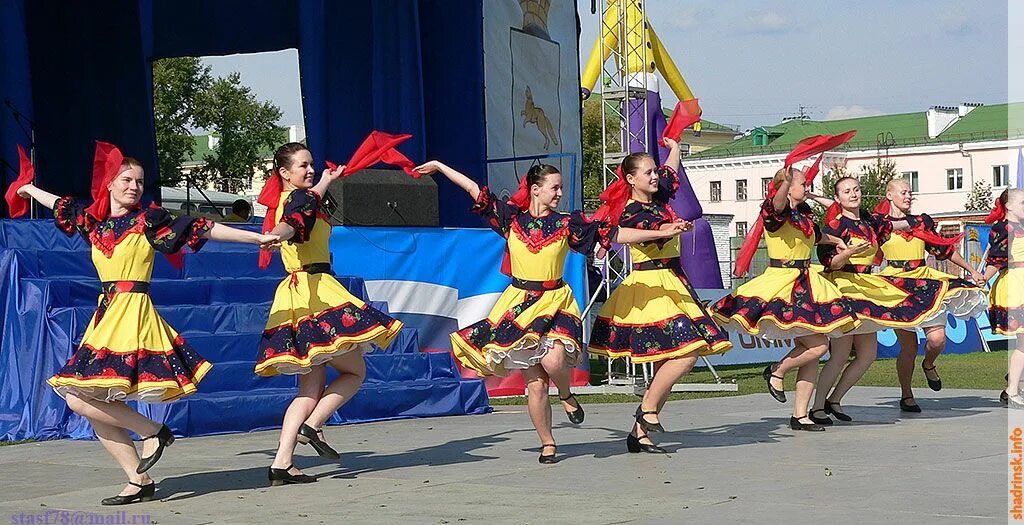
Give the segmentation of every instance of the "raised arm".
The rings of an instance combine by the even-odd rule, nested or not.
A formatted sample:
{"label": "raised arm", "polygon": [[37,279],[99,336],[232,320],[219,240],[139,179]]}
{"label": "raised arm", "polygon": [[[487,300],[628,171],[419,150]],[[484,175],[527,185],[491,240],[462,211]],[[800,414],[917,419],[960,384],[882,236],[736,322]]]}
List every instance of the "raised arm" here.
{"label": "raised arm", "polygon": [[27,184],[19,188],[17,192],[20,197],[33,199],[47,208],[52,210],[56,202],[59,198],[58,196],[45,191],[31,184]]}
{"label": "raised arm", "polygon": [[784,211],[788,205],[788,193],[791,183],[791,177],[787,175],[779,186],[775,195],[772,200],[772,205],[775,212],[780,213]]}
{"label": "raised arm", "polygon": [[341,166],[337,166],[335,170],[325,169],[323,171],[319,182],[310,189],[315,192],[322,197],[323,197],[331,183],[340,178],[346,166],[342,164]]}
{"label": "raised arm", "polygon": [[680,145],[676,141],[666,137],[664,140],[665,144],[669,149],[669,153],[664,163],[667,166],[674,170],[678,171],[680,164]]}
{"label": "raised arm", "polygon": [[438,161],[429,161],[413,169],[424,175],[430,175],[436,172],[440,172],[444,175],[451,181],[468,193],[472,199],[477,200],[481,190],[477,183],[465,175]]}

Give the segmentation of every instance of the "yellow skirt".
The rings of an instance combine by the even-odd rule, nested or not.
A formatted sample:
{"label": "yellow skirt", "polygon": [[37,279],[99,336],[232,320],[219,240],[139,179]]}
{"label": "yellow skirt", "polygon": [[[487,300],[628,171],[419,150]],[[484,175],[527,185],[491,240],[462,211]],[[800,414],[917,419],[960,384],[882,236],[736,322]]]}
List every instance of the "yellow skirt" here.
{"label": "yellow skirt", "polygon": [[841,271],[832,271],[825,274],[836,286],[850,303],[862,324],[847,335],[870,333],[890,328],[899,329],[910,329],[918,327],[942,313],[943,300],[948,289],[949,283],[941,280],[917,279],[898,277],[883,277],[879,275]]}
{"label": "yellow skirt", "polygon": [[992,286],[989,296],[989,318],[994,333],[1011,336],[1020,334],[1024,334],[1024,268],[1009,268],[1001,271]]}
{"label": "yellow skirt", "polygon": [[613,358],[628,357],[637,363],[656,362],[692,354],[700,356],[724,353],[732,347],[728,334],[721,329],[688,291],[685,274],[666,268],[649,270],[635,270],[617,287],[602,308],[595,323],[588,349],[593,353]]}
{"label": "yellow skirt", "polygon": [[838,336],[855,329],[860,323],[851,305],[835,285],[823,276],[817,265],[806,268],[767,268],[763,274],[743,284],[732,294],[725,296],[712,307],[715,320],[727,330],[738,329],[765,339],[776,340],[819,334]]}
{"label": "yellow skirt", "polygon": [[501,295],[487,318],[451,334],[452,345],[455,356],[465,367],[472,369],[482,376],[493,375],[507,375],[511,370],[524,369],[537,364],[554,346],[555,342],[561,342],[565,350],[567,363],[571,366],[577,366],[582,360],[581,344],[582,327],[579,308],[568,284],[556,289],[541,291],[528,291],[509,286]]}
{"label": "yellow skirt", "polygon": [[62,398],[69,394],[105,401],[126,400],[140,400],[146,402],[168,402],[196,391],[196,386],[213,366],[189,346],[175,330],[164,321],[156,311],[148,293],[113,293],[107,302],[101,295],[97,310],[86,330],[80,346],[63,368],[47,381]]}
{"label": "yellow skirt", "polygon": [[389,345],[403,327],[402,323],[367,304],[351,293],[329,273],[310,274],[302,272],[288,276],[278,287],[261,341],[259,357],[254,370],[260,376],[270,376],[281,374],[303,374],[339,355],[355,350],[367,352],[372,349],[371,343],[383,348]]}
{"label": "yellow skirt", "polygon": [[976,317],[986,310],[988,303],[988,298],[984,289],[966,280],[930,267],[923,266],[910,270],[887,266],[878,275],[889,277],[900,277],[912,279],[925,279],[947,281],[949,285],[946,293],[943,298],[942,307],[934,321],[922,323],[921,327],[946,325],[946,313],[961,319],[966,319]]}

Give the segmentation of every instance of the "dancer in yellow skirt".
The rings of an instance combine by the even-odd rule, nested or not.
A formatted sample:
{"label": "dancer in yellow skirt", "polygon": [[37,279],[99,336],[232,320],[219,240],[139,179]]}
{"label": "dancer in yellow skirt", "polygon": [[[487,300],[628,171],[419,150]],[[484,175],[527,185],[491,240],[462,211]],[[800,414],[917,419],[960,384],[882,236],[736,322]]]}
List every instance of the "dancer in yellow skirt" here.
{"label": "dancer in yellow skirt", "polygon": [[452,334],[451,338],[455,355],[463,365],[483,376],[493,374],[504,375],[513,370],[521,369],[528,388],[528,411],[541,442],[540,463],[555,463],[556,446],[551,431],[551,410],[548,402],[549,382],[554,382],[570,421],[576,424],[583,423],[584,411],[569,389],[570,369],[582,361],[580,313],[571,289],[562,279],[568,249],[589,254],[599,243],[606,248],[609,244],[607,223],[590,221],[580,212],[565,214],[555,211],[562,196],[561,175],[555,167],[541,164],[533,166],[523,178],[519,189],[509,202],[500,201],[495,195],[461,173],[437,161],[430,161],[414,169],[423,174],[440,172],[475,199],[473,211],[483,216],[493,230],[506,239],[512,283],[499,298],[488,317]]}
{"label": "dancer in yellow skirt", "polygon": [[[961,238],[943,237],[936,231],[935,222],[929,215],[914,215],[918,225],[910,231],[894,231],[881,246],[885,261],[881,276],[947,281],[949,285],[942,307],[933,320],[927,320],[920,325],[925,335],[925,354],[921,366],[930,388],[935,391],[942,390],[941,378],[936,369],[935,361],[945,348],[947,313],[962,320],[976,317],[987,308],[987,297],[984,290],[975,283],[984,283],[984,277],[964,259],[955,246]],[[919,414],[922,410],[915,400],[911,385],[919,346],[916,329],[900,329],[895,331],[900,347],[896,367],[901,389],[900,410]],[[912,214],[911,209],[914,197],[909,183],[903,179],[894,179],[888,183],[885,197],[873,211],[883,220],[900,220]],[[947,260],[966,271],[973,282],[931,268],[924,263],[928,253],[940,260]]]}
{"label": "dancer in yellow skirt", "polygon": [[[840,291],[809,261],[816,242],[840,243],[840,254],[849,250],[836,238],[822,236],[813,218],[813,212],[806,202],[807,193],[805,172],[792,168],[784,168],[775,174],[768,197],[761,206],[760,220],[763,224],[770,263],[764,273],[737,288],[734,293],[723,297],[713,308],[716,320],[727,329],[737,329],[768,339],[794,339],[794,349],[778,363],[766,367],[763,374],[769,392],[778,402],[786,402],[783,379],[788,371],[797,369],[796,397],[790,424],[793,430],[821,431],[825,428],[810,420],[807,412],[817,376],[819,359],[828,351],[827,335],[848,332],[860,324],[856,315]],[[744,242],[744,249],[758,246],[761,237],[755,231]],[[746,273],[746,263],[737,263],[737,275]]]}
{"label": "dancer in yellow skirt", "polygon": [[[364,352],[372,349],[371,343],[383,348],[390,344],[402,328],[403,324],[353,296],[333,275],[329,245],[331,226],[321,210],[321,197],[329,184],[341,176],[344,166],[324,171],[318,185],[313,185],[314,169],[311,153],[302,143],[288,143],[279,147],[274,156],[274,171],[259,200],[269,207],[264,229],[282,241],[281,254],[288,275],[278,286],[262,338],[255,370],[258,375],[299,374],[299,391],[285,413],[277,453],[267,474],[272,485],[315,482],[316,478],[304,474],[291,463],[296,442],[311,444],[319,455],[335,459],[341,456],[324,440],[322,427],[332,415],[359,390],[365,376]],[[325,364],[339,371],[339,376],[326,386]],[[265,268],[270,259],[264,256],[260,265]]]}
{"label": "dancer in yellow skirt", "polygon": [[[852,177],[841,177],[834,184],[836,199],[831,204],[825,220],[824,233],[841,239],[850,249],[840,253],[834,247],[818,246],[819,261],[827,268],[826,274],[852,306],[862,324],[848,334],[832,339],[829,359],[820,372],[811,418],[818,424],[832,424],[831,415],[842,421],[852,421],[851,417],[841,410],[841,399],[861,378],[877,355],[877,331],[888,328],[913,329],[939,314],[949,286],[949,281],[903,277],[885,277],[871,273],[877,250],[895,230],[907,230],[917,225],[917,218],[909,215],[901,219],[883,220],[860,209],[862,195],[859,181]],[[847,365],[850,355],[854,350],[856,359]]]}
{"label": "dancer in yellow skirt", "polygon": [[987,259],[984,277],[986,281],[998,275],[990,290],[989,299],[989,318],[994,334],[1016,337],[1016,348],[1010,351],[1008,367],[1008,386],[1000,398],[1014,408],[1024,408],[1024,401],[1019,392],[1019,386],[1024,370],[1024,189],[1006,189],[998,198],[993,211],[986,220],[991,226]]}
{"label": "dancer in yellow skirt", "polygon": [[[208,239],[273,246],[274,238],[238,230],[196,217],[173,218],[164,208],[140,208],[144,179],[143,169],[137,160],[124,156],[112,145],[98,142],[94,176],[94,202],[89,208],[70,197],[59,198],[28,183],[17,190],[19,196],[32,199],[53,210],[57,227],[69,236],[78,233],[91,245],[92,260],[102,283],[98,307],[85,332],[80,345],[66,365],[47,381],[67,402],[69,408],[89,421],[99,441],[125,472],[130,483],[116,496],[102,500],[103,505],[119,505],[152,499],[156,485],[147,473],[174,439],[171,429],[136,412],[124,401],[137,400],[151,403],[168,402],[196,392],[196,386],[211,367],[156,311],[148,293],[156,251],[172,255],[187,245],[197,252]],[[127,430],[143,437],[141,459]]]}
{"label": "dancer in yellow skirt", "polygon": [[665,431],[658,416],[669,396],[672,386],[696,364],[698,357],[726,352],[732,346],[727,335],[712,319],[698,299],[692,295],[692,288],[680,265],[679,233],[691,229],[693,224],[680,220],[669,205],[679,185],[679,144],[666,137],[665,142],[670,149],[665,165],[658,168],[649,153],[633,153],[624,158],[619,170],[619,179],[605,191],[603,208],[595,216],[609,215],[610,224],[619,226],[616,242],[629,243],[633,270],[608,298],[598,315],[588,348],[592,353],[612,358],[629,357],[636,363],[656,363],[654,376],[635,415],[635,422],[627,439],[628,452],[666,453],[664,449],[653,444],[648,433]]}

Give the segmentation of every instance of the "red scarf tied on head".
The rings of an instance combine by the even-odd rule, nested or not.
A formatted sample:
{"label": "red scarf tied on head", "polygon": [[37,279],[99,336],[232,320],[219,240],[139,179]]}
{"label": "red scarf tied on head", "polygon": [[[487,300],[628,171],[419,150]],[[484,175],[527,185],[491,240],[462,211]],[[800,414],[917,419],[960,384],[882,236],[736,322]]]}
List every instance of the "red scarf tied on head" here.
{"label": "red scarf tied on head", "polygon": [[25,215],[29,210],[29,200],[21,197],[17,193],[20,188],[33,182],[34,178],[34,168],[30,160],[23,147],[19,144],[17,148],[19,155],[19,175],[15,181],[11,184],[5,194],[5,199],[8,205],[10,218],[17,218]]}
{"label": "red scarf tied on head", "polygon": [[93,202],[86,210],[95,220],[100,221],[106,220],[110,215],[110,194],[109,185],[120,172],[124,159],[122,152],[113,144],[100,141],[96,141],[93,165],[93,173],[91,191]]}
{"label": "red scarf tied on head", "polygon": [[1000,198],[996,198],[993,209],[983,221],[988,224],[992,224],[1006,219],[1006,209]]}
{"label": "red scarf tied on head", "polygon": [[[819,171],[824,152],[835,148],[847,142],[856,135],[857,130],[852,130],[836,135],[818,135],[805,138],[798,143],[786,158],[784,162],[784,169],[788,169],[796,163],[816,155],[821,154],[805,175],[806,183],[811,184]],[[739,278],[746,274],[759,245],[764,232],[763,220],[760,215],[744,240],[744,241],[738,254],[734,269],[734,275]],[[773,186],[769,188],[768,198],[773,200],[777,193],[777,189]],[[837,208],[837,203],[832,206]],[[830,212],[834,211],[830,208]]]}
{"label": "red scarf tied on head", "polygon": [[620,165],[616,172],[618,178],[611,184],[599,195],[603,205],[591,216],[593,220],[608,222],[611,227],[617,226],[627,203],[631,195],[631,188]]}

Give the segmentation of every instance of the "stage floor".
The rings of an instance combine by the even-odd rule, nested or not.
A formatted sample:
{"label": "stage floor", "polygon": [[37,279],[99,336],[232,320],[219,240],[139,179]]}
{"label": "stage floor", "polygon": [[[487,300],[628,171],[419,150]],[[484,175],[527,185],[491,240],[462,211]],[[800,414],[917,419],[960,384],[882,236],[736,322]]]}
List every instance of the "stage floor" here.
{"label": "stage floor", "polygon": [[0,447],[0,519],[7,521],[62,510],[102,514],[148,515],[160,524],[237,523],[507,523],[784,522],[808,520],[842,523],[957,523],[1007,520],[1007,411],[998,405],[998,392],[969,390],[919,391],[923,414],[902,415],[896,407],[899,389],[862,387],[853,389],[845,406],[857,422],[831,428],[823,433],[794,432],[788,428],[788,408],[763,395],[670,402],[661,417],[669,431],[657,441],[673,453],[668,456],[626,454],[624,440],[635,405],[589,405],[583,427],[574,429],[557,406],[553,408],[561,462],[554,466],[537,464],[537,439],[523,407],[499,407],[490,415],[396,421],[327,428],[328,440],[343,453],[340,466],[317,458],[309,447],[300,447],[295,464],[321,479],[313,485],[268,488],[266,473],[277,439],[276,431],[178,440],[151,473],[158,480],[157,501],[120,507],[100,507],[99,500],[120,491],[122,475],[96,442],[56,441]]}

